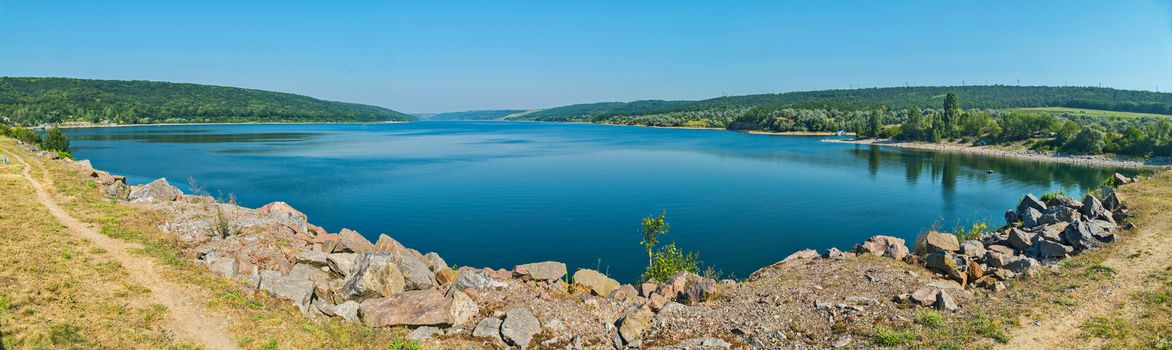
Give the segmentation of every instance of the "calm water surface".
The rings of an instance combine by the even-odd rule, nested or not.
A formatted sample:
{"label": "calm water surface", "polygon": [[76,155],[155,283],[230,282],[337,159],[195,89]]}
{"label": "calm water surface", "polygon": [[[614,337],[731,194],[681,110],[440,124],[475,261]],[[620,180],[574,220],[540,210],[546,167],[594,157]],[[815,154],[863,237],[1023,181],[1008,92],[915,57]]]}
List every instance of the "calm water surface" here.
{"label": "calm water surface", "polygon": [[599,268],[628,283],[637,278],[647,259],[640,242],[639,218],[666,210],[673,230],[662,239],[701,253],[702,260],[727,274],[742,277],[801,248],[847,248],[873,234],[888,234],[910,239],[933,225],[950,228],[980,220],[1002,225],[1002,215],[1024,192],[1041,193],[1057,189],[1079,194],[1093,188],[1115,170],[1010,159],[820,142],[818,137],[752,135],[734,132],[570,124],[491,122],[419,122],[398,124],[350,125],[227,125],[106,128],[68,130],[79,158],[92,159],[94,166],[127,176],[133,184],[164,177],[183,188],[190,176],[213,192],[234,193],[243,206],[258,207],[272,201],[285,201],[309,215],[310,221],[334,232],[346,226],[372,239],[383,232],[418,250],[439,252],[450,264],[501,267],[542,260],[559,260],[575,267]]}

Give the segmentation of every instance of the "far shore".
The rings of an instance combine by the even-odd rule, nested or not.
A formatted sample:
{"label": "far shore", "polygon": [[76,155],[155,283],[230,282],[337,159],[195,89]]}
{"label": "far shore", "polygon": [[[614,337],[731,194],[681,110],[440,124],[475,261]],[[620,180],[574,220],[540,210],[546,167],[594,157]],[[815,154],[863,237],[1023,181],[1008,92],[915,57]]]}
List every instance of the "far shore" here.
{"label": "far shore", "polygon": [[1092,166],[1157,169],[1166,169],[1172,166],[1168,159],[1159,159],[1144,161],[1116,159],[1101,155],[1087,156],[1078,156],[1028,150],[1010,150],[994,148],[989,146],[971,146],[953,143],[941,143],[905,142],[887,139],[845,139],[843,140],[821,140],[825,142],[883,146],[910,149],[977,154],[1033,160]]}
{"label": "far shore", "polygon": [[[176,126],[220,125],[297,125],[320,124],[383,124],[406,123],[411,121],[381,121],[377,122],[222,122],[200,123],[160,123],[138,124],[113,124],[107,123],[85,124],[59,124],[54,126],[64,129],[99,128],[139,127]],[[41,125],[33,128],[43,128],[47,126]]]}

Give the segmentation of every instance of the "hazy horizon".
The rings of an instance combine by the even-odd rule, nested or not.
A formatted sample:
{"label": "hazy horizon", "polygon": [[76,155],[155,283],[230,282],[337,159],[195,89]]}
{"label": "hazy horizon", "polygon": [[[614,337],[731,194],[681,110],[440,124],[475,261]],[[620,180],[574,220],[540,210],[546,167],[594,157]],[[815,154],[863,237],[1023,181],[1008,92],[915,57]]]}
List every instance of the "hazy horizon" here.
{"label": "hazy horizon", "polygon": [[0,72],[1,76],[44,76],[195,83],[288,92],[323,99],[377,105],[408,113],[438,113],[474,110],[539,109],[582,103],[645,100],[698,100],[722,96],[873,87],[985,85],[1099,86],[1133,90],[1158,91],[1172,86],[1172,1],[1155,0],[1130,2],[1046,1],[1023,3],[941,3],[922,1],[884,3],[845,1],[806,3],[607,2],[583,5],[535,2],[485,3],[481,2],[330,4],[268,1],[257,2],[145,3],[118,1],[96,3],[0,1]]}

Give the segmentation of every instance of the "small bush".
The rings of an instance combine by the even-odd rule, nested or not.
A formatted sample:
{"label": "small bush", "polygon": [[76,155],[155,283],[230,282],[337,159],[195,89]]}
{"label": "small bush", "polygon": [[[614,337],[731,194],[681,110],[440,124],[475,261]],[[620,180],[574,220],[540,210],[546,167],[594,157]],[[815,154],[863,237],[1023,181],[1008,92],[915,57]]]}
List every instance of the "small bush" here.
{"label": "small bush", "polygon": [[882,346],[896,346],[915,339],[917,338],[914,333],[910,331],[900,331],[881,326],[876,328],[875,340],[875,344]]}
{"label": "small bush", "polygon": [[915,318],[915,323],[927,326],[936,326],[942,323],[942,317],[937,311],[933,310],[926,309],[920,311],[916,313]]}
{"label": "small bush", "polygon": [[681,271],[685,271],[694,273],[698,273],[700,264],[698,252],[690,252],[686,253],[677,247],[674,242],[661,247],[653,253],[651,264],[646,270],[642,277],[643,280],[647,280],[654,279],[658,281],[666,281]]}
{"label": "small bush", "polygon": [[395,338],[392,342],[387,348],[387,350],[419,350],[423,348],[420,345],[418,340],[409,340],[401,338]]}
{"label": "small bush", "polygon": [[1043,202],[1049,203],[1050,202],[1060,195],[1066,195],[1065,191],[1061,190],[1056,190],[1058,191],[1048,192],[1043,194],[1039,199]]}

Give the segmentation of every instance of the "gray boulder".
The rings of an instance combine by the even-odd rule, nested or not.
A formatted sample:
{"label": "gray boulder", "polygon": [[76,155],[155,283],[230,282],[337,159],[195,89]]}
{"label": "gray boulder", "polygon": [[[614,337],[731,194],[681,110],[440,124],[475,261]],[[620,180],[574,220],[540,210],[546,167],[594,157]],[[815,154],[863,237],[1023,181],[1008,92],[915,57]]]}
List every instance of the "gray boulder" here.
{"label": "gray boulder", "polygon": [[183,195],[182,191],[176,187],[171,185],[165,178],[161,178],[142,186],[137,186],[131,190],[128,199],[132,203],[170,202],[174,201]]}
{"label": "gray boulder", "polygon": [[314,284],[311,280],[293,277],[283,276],[278,271],[267,270],[260,272],[260,279],[259,288],[266,291],[279,298],[291,301],[302,313],[307,313],[311,304],[311,300],[314,290]]}
{"label": "gray boulder", "polygon": [[1004,266],[1005,269],[1018,274],[1027,273],[1041,265],[1036,259],[1021,256],[1017,256],[1012,258],[1010,262]]}
{"label": "gray boulder", "polygon": [[335,253],[331,254],[328,254],[326,258],[327,264],[331,271],[341,276],[345,276],[349,275],[353,272],[357,258],[357,254],[351,253]]}
{"label": "gray boulder", "polygon": [[436,334],[440,332],[439,328],[432,326],[424,326],[415,329],[408,334],[407,337],[409,339],[420,341],[432,338]]}
{"label": "gray boulder", "polygon": [[386,297],[405,291],[406,284],[403,274],[396,265],[390,262],[390,257],[384,254],[369,253],[367,254],[358,254],[353,273],[347,275],[343,282],[340,294],[348,300],[360,300],[369,298]]}
{"label": "gray boulder", "polygon": [[1100,200],[1088,193],[1083,200],[1083,205],[1080,211],[1083,216],[1095,218],[1105,215],[1107,211]]}
{"label": "gray boulder", "polygon": [[537,318],[526,307],[518,307],[508,311],[501,325],[500,332],[502,337],[508,344],[516,346],[522,349],[526,349],[534,336],[540,331],[540,324]]}
{"label": "gray boulder", "polygon": [[1115,211],[1121,208],[1121,202],[1116,192],[1110,191],[1103,199],[1102,203],[1105,209],[1109,211]]}
{"label": "gray boulder", "polygon": [[1027,209],[1031,208],[1036,210],[1039,212],[1043,212],[1047,209],[1047,205],[1039,199],[1032,194],[1026,194],[1022,199],[1016,209],[1017,209],[1018,214],[1024,217],[1027,211]]}
{"label": "gray boulder", "polygon": [[1032,245],[1032,241],[1034,237],[1034,234],[1026,231],[1015,228],[1011,228],[1008,233],[1007,243],[1012,247],[1018,250],[1026,250]]}
{"label": "gray boulder", "polygon": [[1072,253],[1074,248],[1060,243],[1042,239],[1044,240],[1037,240],[1032,248],[1035,256],[1046,259],[1055,258],[1060,258]]}
{"label": "gray boulder", "polygon": [[1062,234],[1062,240],[1073,247],[1078,250],[1097,250],[1103,245],[1096,236],[1105,236],[1108,234],[1101,231],[1100,227],[1091,225],[1085,222],[1077,222],[1068,226]]}
{"label": "gray boulder", "polygon": [[405,279],[407,290],[413,290],[428,289],[438,285],[435,277],[435,273],[420,259],[412,254],[410,254],[404,250],[399,250],[393,253],[393,259],[399,270],[401,270]]}
{"label": "gray boulder", "polygon": [[457,276],[453,286],[458,289],[488,290],[507,287],[506,283],[493,279],[486,273],[480,270],[466,269],[462,269],[457,272]]}
{"label": "gray boulder", "polygon": [[630,344],[637,341],[642,340],[644,333],[650,328],[652,319],[655,315],[649,308],[641,307],[626,313],[616,324],[619,335],[624,344]]}
{"label": "gray boulder", "polygon": [[1128,184],[1132,182],[1132,179],[1125,176],[1119,173],[1115,173],[1113,176],[1114,181],[1116,186],[1124,185]]}
{"label": "gray boulder", "polygon": [[297,263],[302,263],[307,264],[318,267],[329,266],[328,259],[329,254],[323,252],[309,251],[303,251],[297,255],[296,260]]}
{"label": "gray boulder", "polygon": [[1071,208],[1076,209],[1082,209],[1083,203],[1076,200],[1069,196],[1063,194],[1059,194],[1052,199],[1049,204],[1051,206],[1062,206]]}
{"label": "gray boulder", "polygon": [[1021,214],[1022,226],[1029,228],[1036,227],[1044,224],[1043,220],[1043,216],[1042,212],[1032,207],[1028,207]]}
{"label": "gray boulder", "polygon": [[986,254],[986,250],[984,244],[979,241],[975,240],[968,240],[961,243],[961,248],[960,250],[963,255],[973,258],[980,258]]}
{"label": "gray boulder", "polygon": [[514,269],[514,274],[526,280],[551,281],[559,280],[567,274],[567,268],[564,263],[553,261],[540,262],[518,265]]}
{"label": "gray boulder", "polygon": [[904,239],[891,236],[876,235],[871,237],[866,241],[855,246],[854,252],[861,254],[871,254],[877,256],[883,256],[890,257],[897,260],[901,260],[910,253],[907,247]]}
{"label": "gray boulder", "polygon": [[334,307],[334,312],[336,316],[348,322],[355,323],[361,322],[358,314],[359,310],[359,303],[351,300],[339,304]]}
{"label": "gray boulder", "polygon": [[500,331],[502,322],[500,319],[493,317],[486,317],[477,323],[472,333],[472,337],[493,339],[504,345],[504,341],[501,335],[501,331]]}
{"label": "gray boulder", "polygon": [[1021,218],[1017,211],[1011,210],[1007,210],[1004,216],[1007,225],[1012,225],[1017,222],[1021,220]]}
{"label": "gray boulder", "polygon": [[1072,222],[1081,220],[1081,215],[1077,209],[1066,206],[1051,206],[1043,216],[1041,222],[1044,224],[1052,224],[1060,222]]}

